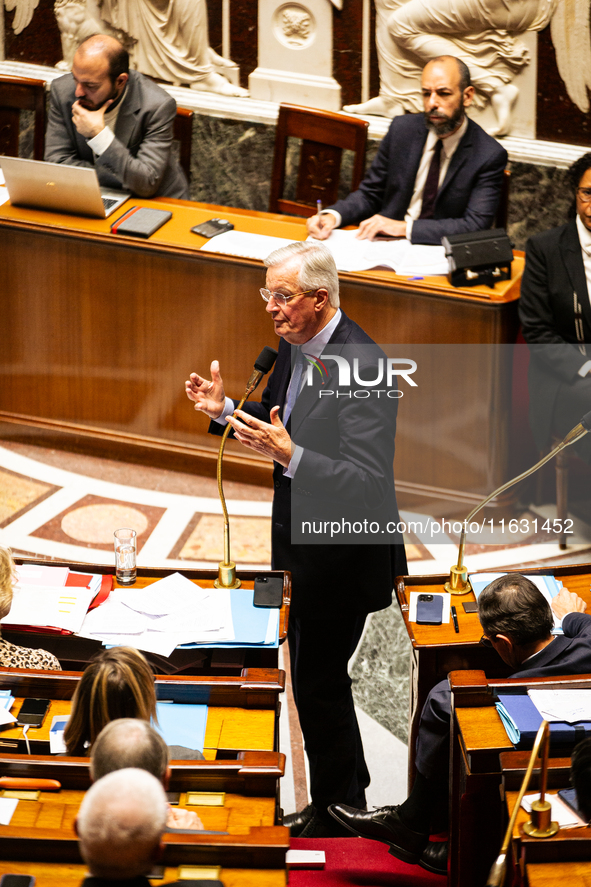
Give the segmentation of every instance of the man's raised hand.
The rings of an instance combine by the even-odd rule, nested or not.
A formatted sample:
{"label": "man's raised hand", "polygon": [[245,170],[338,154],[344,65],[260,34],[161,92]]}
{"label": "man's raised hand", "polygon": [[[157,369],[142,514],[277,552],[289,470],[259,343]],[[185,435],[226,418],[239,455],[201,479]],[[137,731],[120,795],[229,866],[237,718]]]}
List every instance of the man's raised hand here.
{"label": "man's raised hand", "polygon": [[194,373],[190,374],[190,379],[185,382],[185,388],[188,398],[194,402],[196,410],[202,411],[212,419],[217,419],[223,411],[225,403],[225,393],[219,367],[219,361],[213,360],[210,368],[211,376],[211,382]]}

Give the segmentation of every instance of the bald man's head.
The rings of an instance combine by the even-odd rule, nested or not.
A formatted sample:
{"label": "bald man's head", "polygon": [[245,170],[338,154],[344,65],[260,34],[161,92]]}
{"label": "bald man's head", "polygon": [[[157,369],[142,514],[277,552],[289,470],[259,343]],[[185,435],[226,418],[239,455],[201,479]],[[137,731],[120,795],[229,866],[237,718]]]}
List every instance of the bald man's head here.
{"label": "bald man's head", "polygon": [[143,770],[128,768],[111,773],[94,784],[85,795],[76,820],[76,829],[80,842],[80,852],[92,875],[108,879],[132,878],[147,874],[159,858],[161,838],[165,828],[167,813],[167,799],[162,785],[155,777]]}
{"label": "bald man's head", "polygon": [[121,43],[112,37],[105,35],[94,35],[83,41],[75,53],[72,66],[72,75],[76,83],[75,96],[82,107],[90,111],[98,110],[108,102],[113,103],[121,97],[129,78],[129,55]]}
{"label": "bald man's head", "polygon": [[98,781],[108,773],[127,768],[139,768],[147,771],[164,783],[167,774],[168,762],[168,748],[163,738],[150,724],[140,719],[123,718],[112,721],[104,727],[93,744],[90,752],[91,766],[91,776],[94,781]]}

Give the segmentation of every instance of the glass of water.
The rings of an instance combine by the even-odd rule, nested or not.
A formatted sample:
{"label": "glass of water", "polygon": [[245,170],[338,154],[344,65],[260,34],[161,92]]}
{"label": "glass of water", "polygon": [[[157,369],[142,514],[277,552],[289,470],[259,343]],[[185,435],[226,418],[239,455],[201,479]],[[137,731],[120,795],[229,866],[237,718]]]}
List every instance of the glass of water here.
{"label": "glass of water", "polygon": [[131,585],[135,583],[137,576],[136,562],[137,540],[137,532],[129,528],[123,528],[114,531],[114,544],[116,567],[116,578],[118,583],[122,585]]}

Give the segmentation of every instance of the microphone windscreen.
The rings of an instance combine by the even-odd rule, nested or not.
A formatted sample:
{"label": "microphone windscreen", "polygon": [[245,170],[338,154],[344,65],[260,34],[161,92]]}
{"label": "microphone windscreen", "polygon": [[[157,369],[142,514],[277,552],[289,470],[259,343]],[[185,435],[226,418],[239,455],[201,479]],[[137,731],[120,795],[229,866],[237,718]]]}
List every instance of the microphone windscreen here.
{"label": "microphone windscreen", "polygon": [[254,364],[254,368],[264,374],[268,373],[272,368],[275,362],[278,352],[271,347],[265,346],[257,358]]}
{"label": "microphone windscreen", "polygon": [[587,412],[582,418],[580,422],[583,426],[588,432],[591,431],[591,411]]}

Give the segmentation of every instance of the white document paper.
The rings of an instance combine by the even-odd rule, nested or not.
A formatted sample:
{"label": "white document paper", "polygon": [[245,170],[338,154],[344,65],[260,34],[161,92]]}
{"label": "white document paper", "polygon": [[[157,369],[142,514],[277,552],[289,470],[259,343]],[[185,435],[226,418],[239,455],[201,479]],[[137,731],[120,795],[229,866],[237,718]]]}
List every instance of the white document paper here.
{"label": "white document paper", "polygon": [[179,573],[176,572],[142,589],[125,590],[121,598],[122,602],[128,607],[138,612],[154,616],[163,616],[195,605],[209,596],[209,591],[203,589]]}
{"label": "white document paper", "polygon": [[[443,598],[442,619],[442,624],[450,622],[451,609],[451,596],[447,593],[442,593],[439,595]],[[416,623],[417,605],[418,595],[425,592],[410,592],[409,611],[409,621]]]}
{"label": "white document paper", "polygon": [[88,589],[32,586],[17,587],[14,591],[13,599],[10,611],[2,623],[7,625],[49,626],[75,632],[79,631],[94,595]]}
{"label": "white document paper", "polygon": [[3,725],[16,722],[17,718],[13,715],[7,709],[2,707],[0,710],[0,725]]}
{"label": "white document paper", "polygon": [[[557,795],[546,794],[544,799],[551,803],[552,810],[551,815],[551,820],[557,822],[560,828],[568,829],[578,827],[583,827],[587,824],[582,820],[565,804],[561,800]],[[531,806],[533,802],[539,800],[541,794],[537,793],[533,793],[524,795],[521,806],[529,813],[531,812]]]}
{"label": "white document paper", "polygon": [[213,237],[201,247],[201,251],[230,255],[263,260],[273,251],[294,241],[289,239],[232,230]]}
{"label": "white document paper", "polygon": [[65,567],[55,567],[40,565],[25,564],[16,566],[17,582],[17,586],[28,586],[61,587],[65,586],[69,573],[69,568]]}
{"label": "white document paper", "polygon": [[563,689],[559,690],[543,689],[529,689],[528,695],[544,719],[550,722],[564,722],[572,724],[582,721],[591,721],[591,689]]}
{"label": "white document paper", "polygon": [[55,715],[52,719],[49,736],[50,744],[50,754],[67,754],[67,749],[64,740],[64,730],[69,718],[67,715]]}
{"label": "white document paper", "polygon": [[6,798],[0,798],[0,825],[8,826],[16,809],[18,803],[18,799]]}
{"label": "white document paper", "polygon": [[443,246],[413,244],[408,240],[401,238],[389,240],[359,240],[356,236],[358,229],[352,230],[335,229],[326,241],[315,241],[313,237],[308,240],[324,244],[332,254],[339,271],[360,271],[380,267],[390,268],[400,275],[448,275],[449,266]]}

